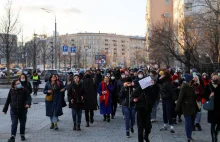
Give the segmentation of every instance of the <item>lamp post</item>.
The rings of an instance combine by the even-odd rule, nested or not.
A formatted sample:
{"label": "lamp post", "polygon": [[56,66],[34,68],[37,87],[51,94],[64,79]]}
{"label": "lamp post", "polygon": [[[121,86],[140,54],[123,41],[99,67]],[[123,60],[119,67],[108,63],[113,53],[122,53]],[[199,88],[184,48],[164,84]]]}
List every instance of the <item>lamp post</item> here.
{"label": "lamp post", "polygon": [[[43,8],[40,8],[43,10],[48,13],[52,13],[54,15],[55,19],[55,33],[54,37],[55,35],[54,43],[55,53],[55,57],[57,56],[57,44],[56,46],[57,42],[57,28],[56,17],[56,13],[52,10],[47,9]],[[57,58],[55,58],[55,65],[56,70],[57,68]]]}

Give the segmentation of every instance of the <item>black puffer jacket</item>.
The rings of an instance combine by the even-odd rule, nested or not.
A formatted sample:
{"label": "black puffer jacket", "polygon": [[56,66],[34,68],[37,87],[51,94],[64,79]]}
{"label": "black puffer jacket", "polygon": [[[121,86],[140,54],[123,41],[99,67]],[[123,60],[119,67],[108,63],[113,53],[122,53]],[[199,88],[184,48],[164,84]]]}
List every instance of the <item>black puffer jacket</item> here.
{"label": "black puffer jacket", "polygon": [[129,87],[123,87],[121,93],[119,97],[123,106],[129,107],[129,108],[134,106],[133,97],[134,88],[131,86]]}
{"label": "black puffer jacket", "polygon": [[170,81],[164,81],[162,84],[160,92],[162,100],[169,100],[170,99],[174,101],[177,100],[177,96],[173,87]]}
{"label": "black puffer jacket", "polygon": [[31,102],[28,91],[24,88],[20,88],[22,89],[10,89],[6,102],[4,106],[3,111],[4,112],[6,113],[8,109],[10,103],[11,110],[12,109],[16,111],[21,111],[26,109],[25,106],[27,105],[31,105]]}

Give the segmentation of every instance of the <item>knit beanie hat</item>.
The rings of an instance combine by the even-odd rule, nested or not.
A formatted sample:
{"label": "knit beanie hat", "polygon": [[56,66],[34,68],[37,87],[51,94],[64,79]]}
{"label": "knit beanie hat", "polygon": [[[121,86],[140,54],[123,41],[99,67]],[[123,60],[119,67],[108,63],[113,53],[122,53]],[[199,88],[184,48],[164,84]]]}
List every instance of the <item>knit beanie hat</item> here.
{"label": "knit beanie hat", "polygon": [[193,78],[194,77],[190,74],[184,74],[184,78],[187,83],[189,83]]}

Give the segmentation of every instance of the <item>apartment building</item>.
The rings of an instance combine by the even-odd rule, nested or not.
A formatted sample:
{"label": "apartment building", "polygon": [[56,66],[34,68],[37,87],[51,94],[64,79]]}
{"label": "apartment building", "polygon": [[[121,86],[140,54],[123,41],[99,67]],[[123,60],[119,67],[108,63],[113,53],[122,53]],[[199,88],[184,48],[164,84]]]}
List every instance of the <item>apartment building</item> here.
{"label": "apartment building", "polygon": [[139,66],[136,64],[141,64],[141,63],[137,61],[137,57],[143,56],[143,57],[147,55],[145,54],[144,56],[144,52],[140,52],[140,51],[144,51],[146,48],[146,44],[145,37],[140,37],[128,36],[112,34],[102,33],[79,33],[75,34],[70,34],[62,35],[58,37],[58,40],[61,44],[61,46],[66,45],[69,47],[74,46],[76,46],[76,52],[81,55],[80,62],[81,62],[83,66],[92,67],[98,67],[95,63],[95,55],[106,55],[106,63],[107,67],[122,66],[128,66],[126,67],[134,66],[132,67]]}

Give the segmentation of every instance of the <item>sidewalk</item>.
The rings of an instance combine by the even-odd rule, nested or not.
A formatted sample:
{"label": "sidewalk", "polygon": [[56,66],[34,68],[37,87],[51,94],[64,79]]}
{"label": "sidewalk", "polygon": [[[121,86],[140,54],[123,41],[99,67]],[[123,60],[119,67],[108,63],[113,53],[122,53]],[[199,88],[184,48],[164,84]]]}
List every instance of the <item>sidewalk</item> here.
{"label": "sidewalk", "polygon": [[[81,127],[82,131],[78,132],[79,131],[72,131],[73,122],[72,121],[71,110],[66,107],[63,109],[64,115],[58,118],[61,120],[58,124],[59,128],[59,131],[49,130],[50,124],[49,118],[45,116],[45,107],[43,102],[38,104],[34,104],[30,110],[29,108],[27,123],[27,127],[26,132],[27,142],[73,142],[71,141],[78,142],[137,142],[137,127],[135,124],[134,129],[135,130],[134,134],[131,134],[131,138],[125,138],[125,126],[121,111],[121,107],[119,107],[115,118],[109,123],[102,121],[103,117],[99,114],[99,110],[95,112],[95,117],[94,115],[95,122],[89,128],[85,127],[85,123],[84,112],[83,113],[82,123]],[[176,133],[172,134],[168,131],[162,132],[158,130],[162,125],[162,114],[161,103],[160,108],[158,114],[158,118],[159,122],[153,124],[152,132],[150,136],[151,142],[184,142],[186,141],[185,137],[184,122],[181,123],[174,126]],[[193,132],[193,137],[195,140],[195,142],[211,142],[210,131],[210,124],[207,123],[207,113],[203,112],[201,125],[204,131],[199,132],[197,131]],[[10,125],[11,125],[9,113],[8,111],[7,115],[3,115],[0,112],[0,121],[5,123],[1,123],[0,128],[0,141],[6,141],[10,136]],[[16,142],[20,142],[20,137],[18,133],[17,137]],[[0,106],[1,111],[3,106]]]}

